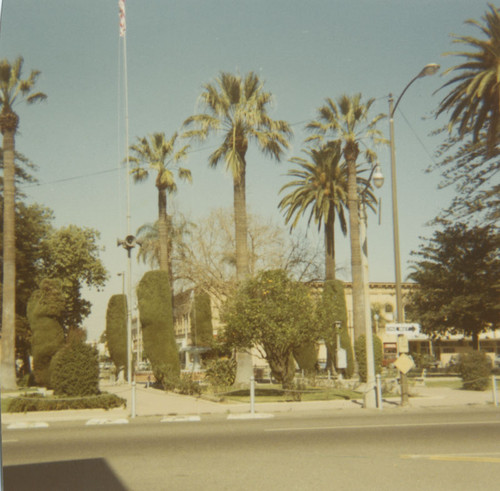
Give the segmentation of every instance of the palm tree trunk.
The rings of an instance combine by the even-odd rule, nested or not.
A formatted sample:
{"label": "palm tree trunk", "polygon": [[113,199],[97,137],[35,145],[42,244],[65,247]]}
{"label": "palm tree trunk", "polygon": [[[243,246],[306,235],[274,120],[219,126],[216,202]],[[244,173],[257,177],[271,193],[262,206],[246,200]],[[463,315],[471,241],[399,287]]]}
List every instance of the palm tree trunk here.
{"label": "palm tree trunk", "polygon": [[356,338],[365,333],[365,307],[363,278],[360,237],[359,214],[357,183],[356,161],[359,150],[355,143],[348,143],[344,151],[345,156],[348,168],[348,201],[350,233],[351,259],[352,281],[353,320],[354,336]]}
{"label": "palm tree trunk", "polygon": [[3,136],[4,186],[3,247],[3,278],[2,301],[2,325],[1,348],[1,390],[10,390],[16,388],[15,352],[15,299],[16,273],[15,262],[16,258],[15,239],[15,165],[14,161],[15,139],[15,131],[5,130]]}
{"label": "palm tree trunk", "polygon": [[235,232],[236,258],[236,276],[238,282],[244,280],[249,274],[248,247],[248,233],[247,224],[246,201],[246,170],[244,166],[239,175],[233,179],[234,195],[234,210]]}
{"label": "palm tree trunk", "polygon": [[[249,275],[248,246],[247,216],[246,211],[246,170],[243,166],[239,176],[233,177],[235,234],[236,256],[236,277],[238,282],[245,280]],[[240,351],[236,353],[237,368],[234,385],[239,386],[243,385],[248,386],[250,382],[250,378],[253,374],[253,364],[251,354]]]}
{"label": "palm tree trunk", "polygon": [[166,189],[158,188],[158,209],[159,215],[158,222],[159,244],[159,262],[160,270],[169,272],[168,245],[168,228],[167,205]]}
{"label": "palm tree trunk", "polygon": [[332,203],[329,210],[327,220],[324,225],[325,245],[325,281],[334,280],[336,275],[335,254],[334,229],[335,219],[335,211]]}

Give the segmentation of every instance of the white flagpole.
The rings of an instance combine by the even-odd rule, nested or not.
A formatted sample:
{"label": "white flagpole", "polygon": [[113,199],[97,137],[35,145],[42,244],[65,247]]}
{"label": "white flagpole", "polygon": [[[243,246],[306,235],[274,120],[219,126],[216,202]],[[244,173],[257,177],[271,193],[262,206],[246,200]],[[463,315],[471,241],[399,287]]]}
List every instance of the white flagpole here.
{"label": "white flagpole", "polygon": [[[119,0],[120,35],[123,40],[123,55],[124,77],[125,120],[125,132],[126,174],[126,182],[127,216],[126,215],[127,227],[127,237],[131,235],[130,182],[129,136],[128,92],[127,56],[126,41],[126,25],[125,0]],[[127,336],[127,376],[128,384],[132,385],[132,298],[131,257],[131,250],[129,247],[127,250]]]}

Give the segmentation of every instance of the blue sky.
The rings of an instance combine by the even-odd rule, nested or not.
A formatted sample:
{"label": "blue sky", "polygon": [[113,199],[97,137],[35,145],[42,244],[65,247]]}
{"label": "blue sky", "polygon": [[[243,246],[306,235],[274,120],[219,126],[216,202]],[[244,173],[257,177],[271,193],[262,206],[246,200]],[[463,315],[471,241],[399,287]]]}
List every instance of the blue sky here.
{"label": "blue sky", "polygon": [[[213,80],[221,70],[245,74],[251,70],[257,72],[275,99],[271,116],[292,123],[295,134],[288,157],[300,155],[305,135],[303,125],[313,118],[325,98],[361,92],[365,98],[374,98],[373,115],[388,111],[388,93],[397,96],[426,63],[438,63],[445,68],[457,63],[455,57],[441,55],[453,49],[450,33],[478,36],[480,32],[464,25],[466,18],[480,19],[487,7],[486,2],[474,0],[308,0],[127,0],[127,52],[130,144],[138,137],[162,130],[170,137],[188,116],[195,113],[202,84]],[[118,0],[3,0],[0,39],[0,58],[24,57],[26,74],[32,67],[42,71],[37,88],[48,95],[47,102],[32,107],[17,106],[21,121],[16,148],[38,165],[39,185],[23,188],[31,201],[42,203],[54,210],[56,227],[72,223],[99,229],[104,250],[102,258],[111,275],[105,291],[88,295],[95,308],[86,323],[91,338],[99,335],[105,327],[105,308],[110,295],[121,291],[121,280],[116,274],[126,269],[126,252],[116,247],[116,238],[126,235],[125,173],[121,164],[125,147],[123,86],[123,43],[118,34]],[[409,255],[432,230],[424,225],[450,202],[451,190],[438,191],[439,174],[423,172],[431,164],[439,140],[428,135],[445,121],[436,121],[431,114],[443,96],[432,94],[447,80],[440,75],[420,79],[405,93],[395,117],[400,234],[403,271],[406,275]],[[214,139],[191,153],[185,165],[193,171],[193,185],[181,184],[175,202],[177,209],[195,219],[202,218],[211,208],[232,206],[232,180],[220,170],[207,169],[206,161]],[[378,154],[386,182],[379,195],[382,199],[382,224],[372,215],[369,224],[370,281],[394,281],[391,210],[389,149],[380,147]],[[248,210],[283,224],[276,207],[279,200],[278,191],[286,181],[287,158],[280,165],[251,150],[248,159]],[[132,230],[157,218],[157,202],[153,180],[131,187]],[[348,239],[339,237],[337,256],[339,265],[349,267]],[[134,263],[133,283],[139,280],[145,268]],[[379,126],[388,137],[389,129],[387,119]],[[310,237],[315,240],[315,230],[310,230]]]}

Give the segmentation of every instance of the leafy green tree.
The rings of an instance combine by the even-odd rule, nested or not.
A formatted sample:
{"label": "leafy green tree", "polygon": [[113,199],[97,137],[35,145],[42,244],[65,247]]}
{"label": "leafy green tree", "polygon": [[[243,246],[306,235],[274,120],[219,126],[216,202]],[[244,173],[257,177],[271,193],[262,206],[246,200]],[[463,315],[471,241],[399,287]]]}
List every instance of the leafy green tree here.
{"label": "leafy green tree", "polygon": [[15,232],[15,136],[18,130],[19,118],[13,108],[16,103],[24,101],[29,104],[46,99],[46,95],[40,92],[32,92],[40,72],[36,70],[32,70],[28,78],[22,79],[23,58],[19,57],[12,63],[5,59],[0,61],[0,131],[3,136],[3,186],[4,196],[3,219],[3,274],[2,305],[1,370],[2,374],[1,381],[2,389],[16,389],[15,348],[16,294],[16,255]]}
{"label": "leafy green tree", "polygon": [[154,133],[148,137],[138,138],[138,142],[130,147],[133,154],[130,159],[135,165],[131,172],[135,181],[140,182],[148,178],[150,172],[154,172],[156,176],[155,182],[158,192],[158,225],[159,247],[159,260],[160,270],[169,271],[169,245],[167,205],[167,195],[177,192],[177,184],[175,180],[175,170],[179,179],[191,181],[191,173],[188,169],[178,166],[178,162],[186,157],[186,152],[189,147],[184,146],[176,151],[177,132],[167,141],[164,133]]}
{"label": "leafy green tree", "polygon": [[179,356],[175,340],[172,315],[171,293],[168,272],[159,270],[147,272],[140,281],[137,290],[138,301],[145,353],[152,366],[155,377],[159,383],[166,387],[176,383],[179,378],[180,372]]}
{"label": "leafy green tree", "polygon": [[60,321],[62,313],[64,309],[64,299],[61,282],[57,280],[44,279],[40,284],[40,288],[33,293],[28,303],[27,316],[31,328],[32,336],[31,342],[34,365],[34,375],[35,379],[38,384],[46,387],[50,386],[50,365],[52,358],[62,346],[64,343],[64,333]]}
{"label": "leafy green tree", "polygon": [[285,212],[285,220],[287,224],[291,222],[291,231],[297,226],[300,218],[310,209],[308,226],[314,218],[314,223],[318,225],[318,232],[323,225],[325,244],[325,280],[335,279],[335,220],[337,216],[342,233],[346,236],[347,226],[344,211],[347,205],[347,169],[345,164],[341,164],[341,155],[340,142],[335,142],[328,142],[317,149],[304,150],[309,159],[294,157],[289,161],[299,167],[288,171],[288,176],[294,179],[286,184],[281,188],[280,193],[290,189],[290,193],[283,197],[279,204],[279,208]]}
{"label": "leafy green tree", "polygon": [[[16,207],[16,328],[16,359],[21,359],[23,364],[20,368],[20,375],[25,375],[30,372],[30,365],[29,361],[31,333],[26,315],[28,301],[33,292],[38,288],[38,281],[40,277],[40,262],[44,249],[44,240],[51,228],[52,213],[49,209],[36,204],[27,205],[19,200]],[[0,220],[0,237],[3,237],[3,224]],[[0,260],[2,257],[2,248],[0,243]],[[0,200],[0,210],[3,206],[3,200]]]}
{"label": "leafy green tree", "polygon": [[314,341],[318,339],[313,316],[313,308],[307,287],[290,279],[285,271],[281,270],[260,272],[254,279],[246,280],[223,307],[221,319],[225,326],[223,337],[230,346],[239,349],[257,349],[262,357],[268,362],[274,377],[282,384],[283,388],[289,388],[294,377],[295,367],[293,360],[293,351],[309,341]]}
{"label": "leafy green tree", "polygon": [[[377,123],[385,116],[381,114],[370,120],[369,114],[374,98],[362,103],[362,94],[357,94],[351,97],[343,95],[336,102],[327,97],[324,105],[318,109],[318,118],[307,125],[308,129],[315,133],[307,140],[323,142],[327,137],[340,142],[343,155],[346,161],[347,169],[347,198],[349,214],[349,224],[353,294],[353,324],[356,337],[365,332],[365,308],[361,254],[359,215],[360,205],[357,184],[358,161],[361,140],[367,140],[373,143],[383,142],[381,131],[376,128]],[[366,161],[373,165],[377,157],[373,150],[367,146],[364,153]]]}
{"label": "leafy green tree", "polygon": [[193,307],[191,311],[191,324],[192,328],[191,335],[194,346],[209,347],[213,344],[213,330],[211,304],[210,295],[203,291],[195,289]]}
{"label": "leafy green tree", "polygon": [[417,258],[413,263],[409,278],[419,286],[410,293],[408,308],[410,315],[421,323],[423,332],[433,335],[448,333],[472,336],[474,349],[478,349],[479,345],[478,341],[480,332],[500,326],[500,261],[499,250],[500,242],[497,230],[491,226],[469,228],[462,222],[441,230],[435,231],[433,237],[411,254]]}
{"label": "leafy green tree", "polygon": [[444,84],[441,89],[450,88],[449,92],[442,100],[437,111],[437,115],[451,112],[448,127],[450,131],[457,126],[458,135],[462,137],[468,134],[472,134],[474,144],[478,141],[482,130],[486,131],[486,145],[489,152],[493,151],[499,142],[500,128],[500,77],[498,69],[500,62],[500,11],[493,5],[489,4],[489,9],[482,18],[484,24],[472,19],[467,20],[466,24],[476,27],[482,32],[484,39],[475,38],[471,36],[454,36],[453,42],[466,47],[466,51],[451,52],[446,54],[460,57],[464,62],[448,69],[445,73],[453,73],[453,78]]}
{"label": "leafy green tree", "polygon": [[340,347],[346,351],[347,357],[347,367],[345,370],[345,376],[350,379],[354,372],[354,358],[351,341],[348,330],[347,323],[347,311],[345,301],[344,286],[342,282],[338,280],[325,281],[322,293],[316,307],[316,314],[317,324],[319,328],[327,349],[327,368],[333,371],[337,364],[337,333],[335,327],[335,321],[340,322]]}
{"label": "leafy green tree", "polygon": [[91,303],[80,295],[82,286],[93,287],[99,289],[104,286],[107,279],[107,272],[99,257],[101,248],[98,244],[99,234],[95,229],[70,225],[53,231],[48,235],[44,242],[44,253],[41,266],[43,276],[47,278],[56,278],[62,281],[63,291],[65,298],[65,307],[62,317],[62,323],[64,328],[78,327],[91,311]]}
{"label": "leafy green tree", "polygon": [[126,367],[127,363],[127,299],[126,295],[118,294],[111,297],[108,303],[106,315],[106,326],[105,335],[109,353],[118,373]]}

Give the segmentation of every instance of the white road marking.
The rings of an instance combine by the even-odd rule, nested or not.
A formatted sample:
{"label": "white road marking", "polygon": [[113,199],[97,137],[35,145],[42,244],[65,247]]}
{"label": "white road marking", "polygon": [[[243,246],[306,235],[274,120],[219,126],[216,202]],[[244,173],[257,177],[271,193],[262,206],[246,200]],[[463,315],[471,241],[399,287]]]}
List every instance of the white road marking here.
{"label": "white road marking", "polygon": [[15,422],[8,425],[6,429],[20,429],[39,428],[45,428],[49,427],[49,424],[45,422]]}
{"label": "white road marking", "polygon": [[170,416],[162,418],[160,422],[162,423],[183,422],[197,422],[201,421],[201,417],[193,415],[194,416]]}
{"label": "white road marking", "polygon": [[113,425],[124,424],[128,424],[128,420],[123,418],[121,419],[116,419],[94,418],[96,419],[91,419],[86,422],[87,427],[88,426],[97,425]]}
{"label": "white road marking", "polygon": [[455,426],[478,425],[500,425],[500,420],[498,421],[479,421],[447,422],[423,423],[381,424],[357,425],[340,425],[332,426],[310,427],[299,427],[273,428],[267,429],[264,431],[273,432],[298,431],[318,431],[344,429],[364,429],[387,428],[423,427],[444,426]]}

